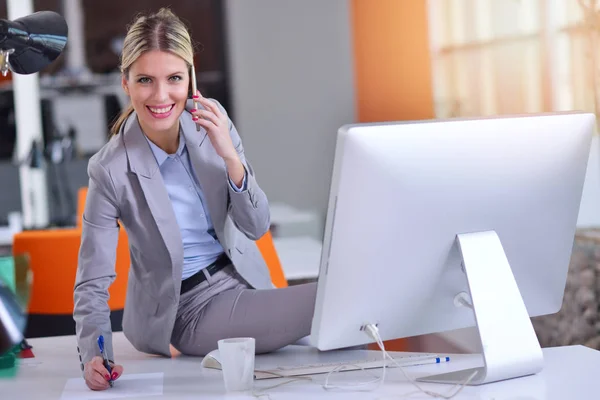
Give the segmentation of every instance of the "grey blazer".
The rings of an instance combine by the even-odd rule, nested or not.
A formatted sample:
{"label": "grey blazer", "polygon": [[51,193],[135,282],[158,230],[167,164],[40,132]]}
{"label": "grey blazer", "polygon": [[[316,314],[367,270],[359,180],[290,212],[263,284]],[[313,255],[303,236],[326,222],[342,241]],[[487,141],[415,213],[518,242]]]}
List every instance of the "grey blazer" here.
{"label": "grey blazer", "polygon": [[[100,151],[91,158],[88,165],[89,185],[83,219],[82,234],[74,293],[74,316],[78,346],[83,363],[100,354],[97,343],[98,335],[103,334],[109,359],[114,360],[108,303],[108,288],[115,278],[116,249],[120,222],[127,232],[131,260],[123,321],[124,334],[137,350],[147,353],[170,356],[169,344],[178,306],[183,264],[183,245],[178,224],[155,158],[133,113],[123,126],[120,133],[112,138]],[[204,192],[217,237],[230,258],[237,272],[254,288],[272,288],[270,274],[254,241],[261,237],[269,228],[270,216],[267,198],[257,183],[252,168],[245,158],[241,139],[230,120],[230,135],[247,172],[247,189],[237,193],[229,184],[224,161],[217,154],[203,128],[198,132],[188,110],[194,106],[190,100],[180,119],[192,165]],[[223,107],[215,101],[224,113]]]}

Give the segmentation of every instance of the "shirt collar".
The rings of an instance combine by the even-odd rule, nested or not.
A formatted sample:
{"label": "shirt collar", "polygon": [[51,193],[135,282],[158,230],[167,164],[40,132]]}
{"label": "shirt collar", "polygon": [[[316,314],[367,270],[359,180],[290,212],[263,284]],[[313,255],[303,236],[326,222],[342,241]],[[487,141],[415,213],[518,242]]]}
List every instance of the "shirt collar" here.
{"label": "shirt collar", "polygon": [[[166,153],[166,152],[151,141],[150,141],[146,135],[144,136],[148,143],[150,147],[159,166],[160,167],[166,160],[170,155]],[[179,145],[175,155],[182,156],[185,146],[185,139],[184,135],[180,131],[179,136]]]}

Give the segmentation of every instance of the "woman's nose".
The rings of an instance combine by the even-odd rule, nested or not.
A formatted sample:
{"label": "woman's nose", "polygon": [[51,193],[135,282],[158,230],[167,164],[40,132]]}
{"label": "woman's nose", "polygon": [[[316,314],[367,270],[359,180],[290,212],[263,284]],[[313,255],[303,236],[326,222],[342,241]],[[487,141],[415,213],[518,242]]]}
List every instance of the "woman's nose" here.
{"label": "woman's nose", "polygon": [[158,102],[164,101],[168,99],[168,92],[167,87],[165,84],[159,83],[155,85],[155,90],[153,94],[154,99]]}

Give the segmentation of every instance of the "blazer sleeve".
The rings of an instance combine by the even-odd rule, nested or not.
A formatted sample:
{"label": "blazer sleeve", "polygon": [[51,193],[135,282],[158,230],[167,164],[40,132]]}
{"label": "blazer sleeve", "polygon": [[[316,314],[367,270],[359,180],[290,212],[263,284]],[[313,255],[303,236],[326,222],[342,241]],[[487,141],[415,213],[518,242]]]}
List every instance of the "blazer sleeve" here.
{"label": "blazer sleeve", "polygon": [[118,219],[119,215],[115,189],[108,171],[92,158],[88,165],[89,184],[83,216],[81,239],[74,292],[74,312],[73,316],[76,324],[76,334],[79,353],[83,364],[89,361],[95,356],[100,354],[97,342],[99,335],[103,335],[105,340],[105,347],[109,360],[114,361],[112,342],[112,332],[110,320],[110,310],[108,304],[108,288],[116,277],[115,266],[117,245],[119,233]]}
{"label": "blazer sleeve", "polygon": [[[270,224],[270,210],[267,197],[258,184],[253,170],[245,155],[243,145],[241,139],[233,122],[228,117],[230,136],[245,169],[245,187],[240,191],[236,191],[229,183],[229,178],[226,171],[225,178],[228,182],[227,186],[228,188],[230,201],[228,211],[235,226],[251,240],[257,240],[261,237],[269,230]],[[220,110],[227,116],[226,111],[219,102],[215,100]]]}

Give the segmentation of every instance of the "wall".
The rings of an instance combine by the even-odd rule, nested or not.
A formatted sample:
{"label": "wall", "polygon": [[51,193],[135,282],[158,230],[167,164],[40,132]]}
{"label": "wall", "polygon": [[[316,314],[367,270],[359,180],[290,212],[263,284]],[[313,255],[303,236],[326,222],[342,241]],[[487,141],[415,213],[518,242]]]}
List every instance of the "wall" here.
{"label": "wall", "polygon": [[[54,167],[47,164],[47,186],[49,191],[48,195],[50,218],[51,223],[56,224],[63,222],[68,216],[71,210],[73,215],[75,214],[76,200],[77,191],[80,187],[88,185],[87,167],[88,157],[67,162],[64,169],[57,171]],[[18,167],[7,161],[2,161],[0,164],[0,181],[4,188],[0,193],[0,226],[6,226],[8,213],[15,211],[21,211],[21,197],[19,189],[20,181],[19,183]],[[73,203],[69,203],[64,199],[67,189],[72,195],[72,199]]]}
{"label": "wall", "polygon": [[401,1],[395,0],[376,0],[377,7],[372,0],[352,0],[352,30],[356,72],[355,83],[357,90],[357,113],[359,122],[373,122],[399,120],[412,120],[429,119],[434,117],[434,110],[426,1],[422,0]]}
{"label": "wall", "polygon": [[281,201],[297,207],[317,210],[324,215],[326,211],[337,129],[342,125],[355,122],[355,94],[353,78],[349,8],[349,0],[253,0],[226,0],[226,36],[229,47],[229,68],[234,122],[239,130],[248,156],[256,172],[259,183],[272,202]]}

